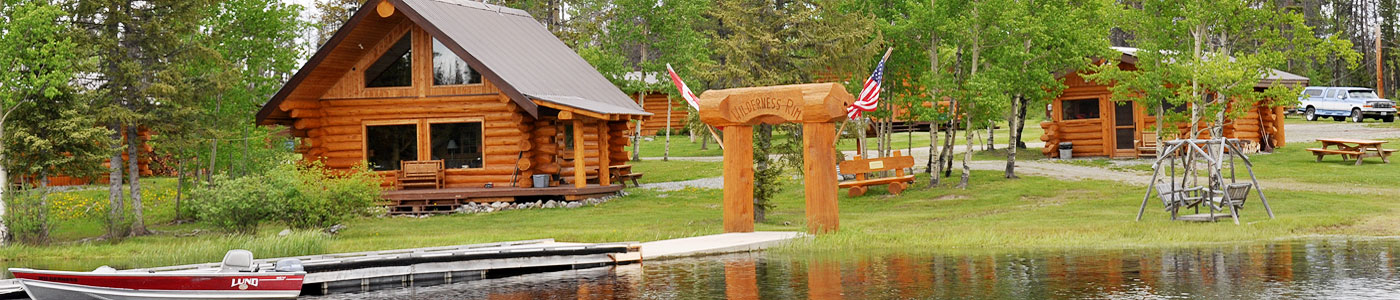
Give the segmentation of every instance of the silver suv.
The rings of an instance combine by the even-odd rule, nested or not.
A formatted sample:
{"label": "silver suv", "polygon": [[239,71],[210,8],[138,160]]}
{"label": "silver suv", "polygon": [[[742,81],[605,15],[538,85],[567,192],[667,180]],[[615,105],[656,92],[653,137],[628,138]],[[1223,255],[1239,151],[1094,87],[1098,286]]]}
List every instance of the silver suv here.
{"label": "silver suv", "polygon": [[1397,112],[1394,102],[1381,98],[1370,88],[1350,87],[1307,87],[1300,96],[1298,109],[1302,111],[1307,121],[1314,121],[1321,117],[1330,116],[1336,121],[1341,121],[1349,119],[1353,122],[1363,122],[1365,118],[1379,119],[1385,122],[1394,122]]}

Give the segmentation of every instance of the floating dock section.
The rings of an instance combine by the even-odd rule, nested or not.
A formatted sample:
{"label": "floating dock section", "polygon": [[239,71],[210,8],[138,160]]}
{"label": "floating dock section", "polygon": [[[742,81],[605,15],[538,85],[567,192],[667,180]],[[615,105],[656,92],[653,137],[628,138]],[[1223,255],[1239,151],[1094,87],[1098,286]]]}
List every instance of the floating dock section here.
{"label": "floating dock section", "polygon": [[[302,295],[318,295],[444,284],[533,273],[629,264],[649,260],[755,251],[811,236],[800,232],[751,232],[747,233],[729,233],[641,243],[570,243],[544,239],[452,246],[258,259],[254,261],[260,269],[272,269],[278,260],[293,258],[301,260],[306,274]],[[163,272],[219,268],[219,263],[197,264],[125,270],[119,272]],[[0,280],[0,299],[21,298],[25,296],[16,280]]]}

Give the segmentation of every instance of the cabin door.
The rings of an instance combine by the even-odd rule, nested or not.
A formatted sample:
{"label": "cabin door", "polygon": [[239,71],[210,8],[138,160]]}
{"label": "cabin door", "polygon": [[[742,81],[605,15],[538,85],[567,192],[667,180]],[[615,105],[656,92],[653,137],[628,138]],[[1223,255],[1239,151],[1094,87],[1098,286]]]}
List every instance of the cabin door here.
{"label": "cabin door", "polygon": [[1115,103],[1113,128],[1114,146],[1113,157],[1137,157],[1135,141],[1137,136],[1136,127],[1136,119],[1134,106],[1134,102],[1128,101]]}

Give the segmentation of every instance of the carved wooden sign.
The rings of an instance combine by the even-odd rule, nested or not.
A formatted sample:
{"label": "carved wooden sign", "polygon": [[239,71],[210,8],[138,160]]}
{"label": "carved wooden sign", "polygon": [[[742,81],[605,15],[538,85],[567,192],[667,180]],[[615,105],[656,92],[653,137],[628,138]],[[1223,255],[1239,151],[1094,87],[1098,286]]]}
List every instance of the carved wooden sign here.
{"label": "carved wooden sign", "polygon": [[702,122],[716,126],[793,123],[833,122],[844,116],[844,108],[853,102],[853,98],[838,82],[779,86],[706,91],[701,97],[700,111]]}

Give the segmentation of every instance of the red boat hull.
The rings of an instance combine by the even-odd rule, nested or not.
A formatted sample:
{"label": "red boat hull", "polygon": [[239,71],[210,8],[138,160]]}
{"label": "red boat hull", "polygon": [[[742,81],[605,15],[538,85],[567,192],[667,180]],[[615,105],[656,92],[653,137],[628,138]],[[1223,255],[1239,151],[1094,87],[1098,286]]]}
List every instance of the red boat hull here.
{"label": "red boat hull", "polygon": [[300,293],[305,273],[229,273],[207,272],[137,273],[106,273],[72,272],[20,269],[10,269],[15,277],[19,279],[32,298],[39,300],[55,297],[68,298],[85,295],[95,299],[111,298],[116,299],[284,299],[294,298]]}

